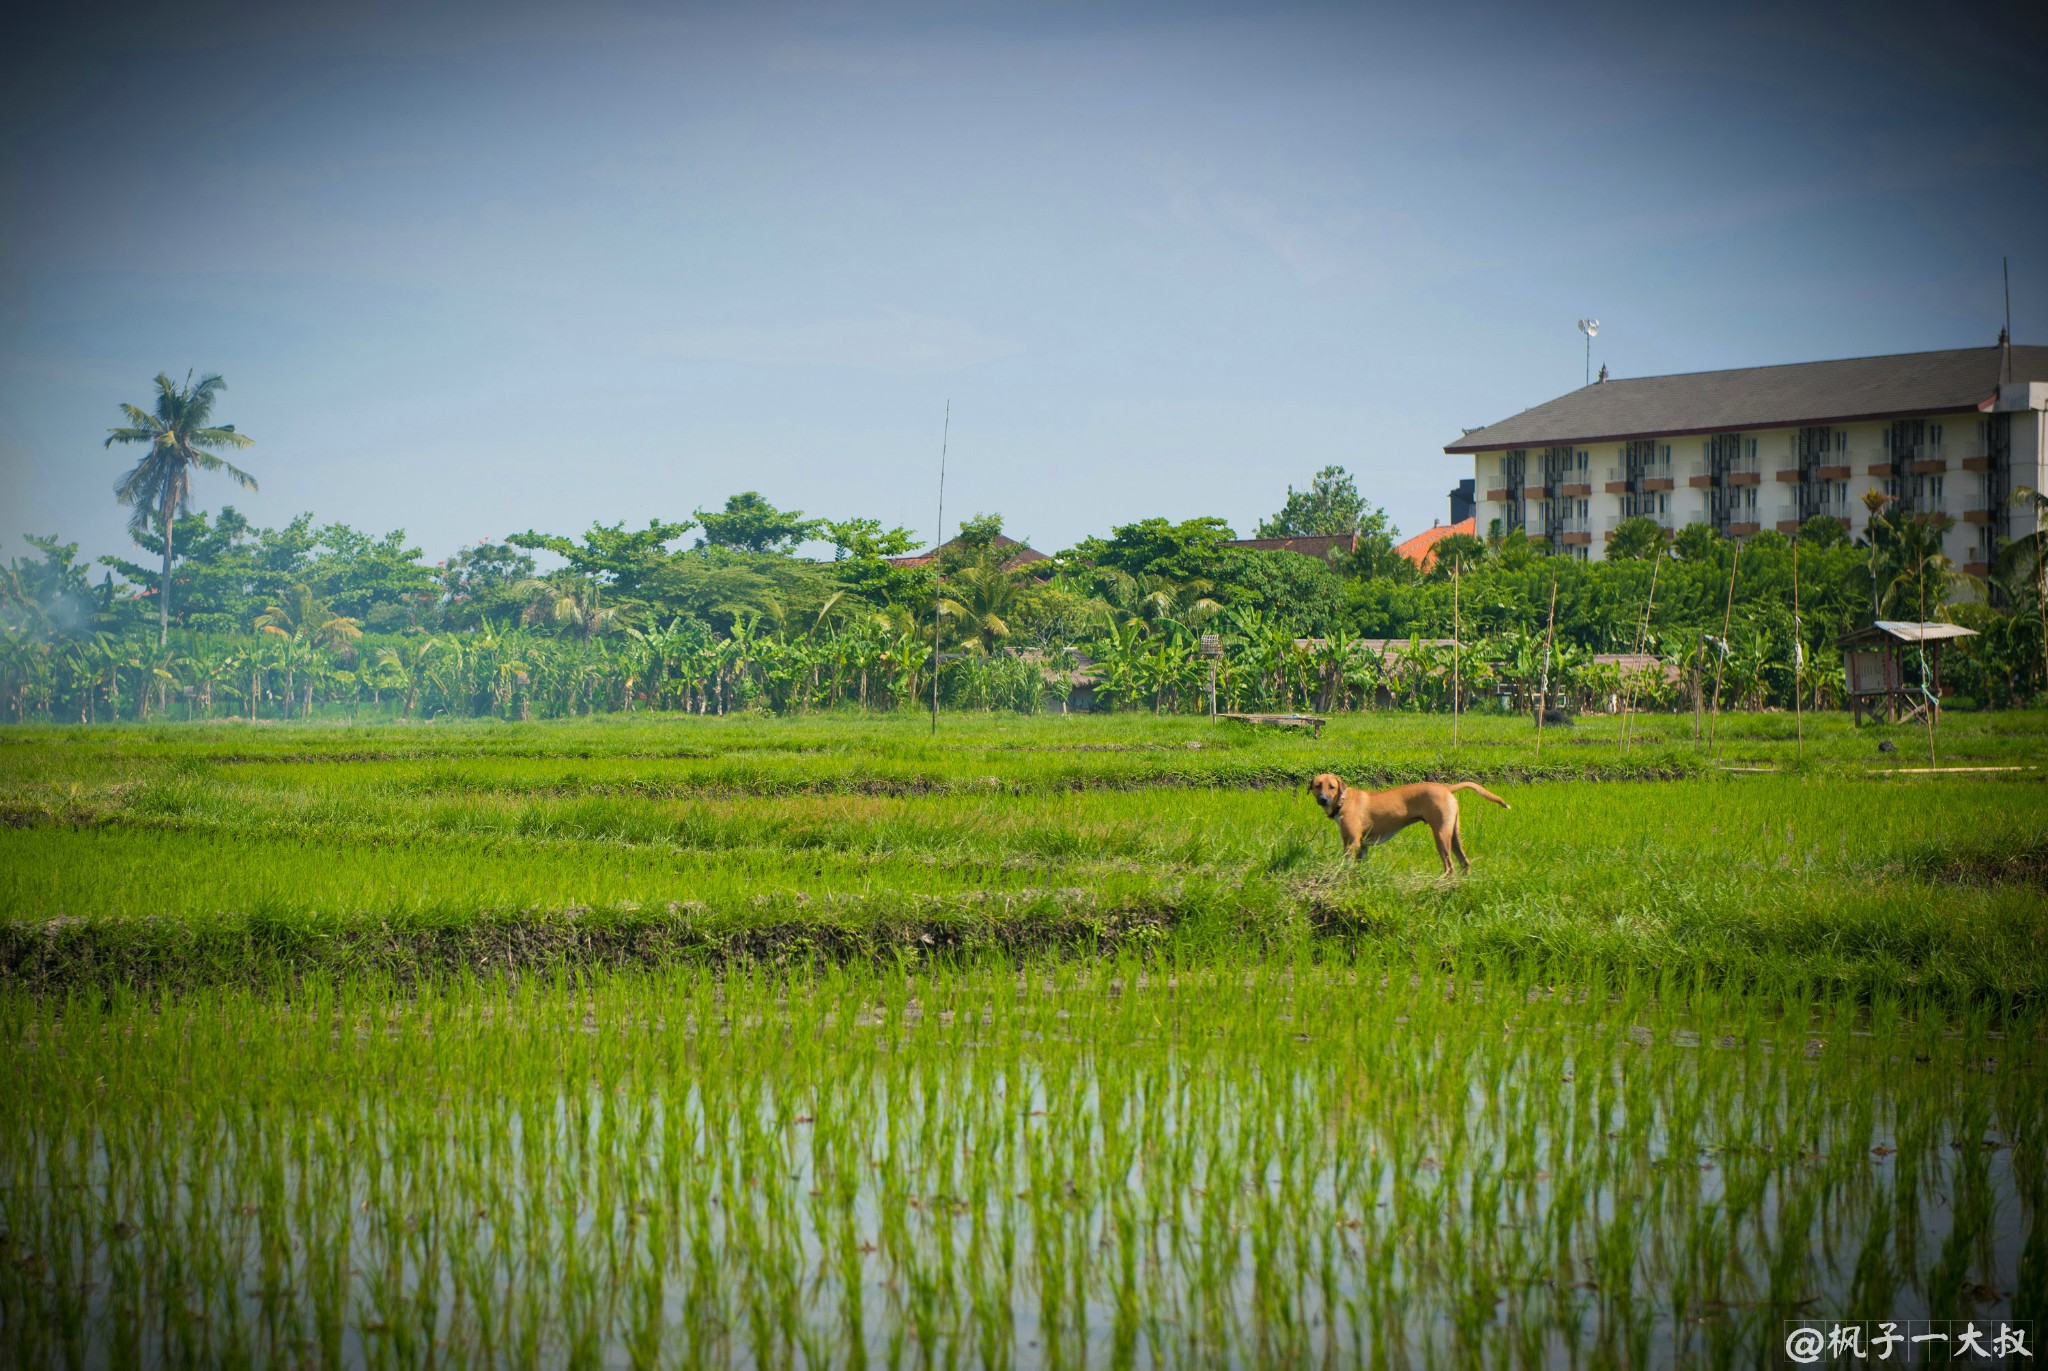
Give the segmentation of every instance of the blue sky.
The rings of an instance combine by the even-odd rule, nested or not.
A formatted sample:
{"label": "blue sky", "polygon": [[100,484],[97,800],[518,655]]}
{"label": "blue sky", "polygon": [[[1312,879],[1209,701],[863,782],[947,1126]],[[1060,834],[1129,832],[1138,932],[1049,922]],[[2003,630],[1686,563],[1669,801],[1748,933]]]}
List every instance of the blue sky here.
{"label": "blue sky", "polygon": [[482,537],[683,515],[748,487],[813,514],[866,515],[930,530],[943,406],[953,405],[947,522],[985,510],[1048,551],[1143,515],[1223,515],[1245,534],[1322,464],[1343,464],[1407,532],[1438,519],[1463,465],[1443,444],[1582,382],[1580,316],[1604,321],[1593,357],[1623,375],[1993,343],[2001,318],[1999,260],[2009,254],[2018,338],[2048,342],[2048,25],[2032,7],[1464,5],[212,5],[83,9],[15,44],[0,85],[0,557],[26,532],[59,532],[99,554],[127,547],[104,431],[157,371],[221,371],[261,494],[202,480],[198,499],[277,524],[306,509],[374,531],[403,526],[435,559]]}

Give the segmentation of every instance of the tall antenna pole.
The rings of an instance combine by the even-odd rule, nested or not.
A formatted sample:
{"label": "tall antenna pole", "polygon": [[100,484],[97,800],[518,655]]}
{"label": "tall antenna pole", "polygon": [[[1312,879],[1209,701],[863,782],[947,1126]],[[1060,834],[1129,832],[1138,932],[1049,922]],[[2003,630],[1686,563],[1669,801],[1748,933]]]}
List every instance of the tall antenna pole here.
{"label": "tall antenna pole", "polygon": [[944,484],[950,427],[950,399],[945,406],[942,434],[942,449],[938,491],[938,517],[937,534],[933,551],[934,587],[934,618],[933,653],[931,665],[931,736],[936,737],[939,700],[939,661],[941,606]]}
{"label": "tall antenna pole", "polygon": [[2005,323],[2004,332],[2003,381],[2009,384],[2012,380],[2011,353],[2012,348],[2009,258],[2002,258],[2002,269],[2004,284]]}

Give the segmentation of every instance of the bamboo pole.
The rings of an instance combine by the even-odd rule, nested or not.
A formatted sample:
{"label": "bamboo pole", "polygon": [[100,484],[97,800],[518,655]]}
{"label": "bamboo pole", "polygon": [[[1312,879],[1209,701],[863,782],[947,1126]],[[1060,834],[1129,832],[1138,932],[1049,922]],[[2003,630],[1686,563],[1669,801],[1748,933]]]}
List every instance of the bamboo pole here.
{"label": "bamboo pole", "polygon": [[[1929,767],[1937,766],[1935,731],[1936,727],[1935,716],[1938,710],[1938,696],[1935,689],[1936,682],[1930,681],[1924,636],[1919,645],[1921,672],[1922,709],[1926,725],[1929,753]],[[1922,630],[1927,622],[1926,583],[1926,559],[1923,545],[1917,576]],[[1937,642],[1936,651],[1938,663],[1940,646]]]}
{"label": "bamboo pole", "polygon": [[1803,759],[1803,709],[1802,705],[1804,652],[1801,622],[1798,562],[1799,544],[1796,534],[1792,546],[1792,577],[1794,604],[1793,631],[1793,649],[1796,757]]}
{"label": "bamboo pole", "polygon": [[1459,745],[1459,721],[1461,697],[1460,652],[1461,626],[1460,599],[1461,557],[1453,557],[1454,609],[1453,660],[1453,745],[1455,750]]}
{"label": "bamboo pole", "polygon": [[938,489],[938,515],[937,538],[933,550],[934,590],[934,625],[931,667],[931,736],[936,737],[939,703],[939,667],[942,582],[943,499],[946,459],[949,441],[950,419],[950,399],[945,407],[942,431],[942,450]]}
{"label": "bamboo pole", "polygon": [[[1653,559],[1653,573],[1636,642],[1635,654],[1640,656],[1646,643],[1654,605],[1654,599],[1658,576],[1665,553],[1662,530],[1660,529]],[[1630,682],[1625,688],[1624,705],[1624,725],[1621,737],[1621,749],[1625,754],[1632,740],[1634,684]]]}
{"label": "bamboo pole", "polygon": [[1741,541],[1737,539],[1734,548],[1719,652],[1717,656],[1713,699],[1708,724],[1708,745],[1714,756],[1718,757],[1717,740],[1718,709],[1728,648],[1728,635],[1732,626],[1732,605],[1739,568]]}
{"label": "bamboo pole", "polygon": [[1545,644],[1540,680],[1539,698],[1537,705],[1537,726],[1536,757],[1540,759],[1548,697],[1548,687],[1552,646],[1554,639],[1555,608],[1557,589],[1557,573],[1553,567],[1553,581],[1551,589]]}

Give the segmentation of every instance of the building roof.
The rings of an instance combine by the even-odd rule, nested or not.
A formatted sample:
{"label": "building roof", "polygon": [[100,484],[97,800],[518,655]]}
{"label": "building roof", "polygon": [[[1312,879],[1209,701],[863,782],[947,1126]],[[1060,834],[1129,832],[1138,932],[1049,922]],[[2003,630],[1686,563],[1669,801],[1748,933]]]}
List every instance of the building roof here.
{"label": "building roof", "polygon": [[[1009,553],[1002,563],[1002,569],[1011,570],[1049,559],[1046,555],[1006,535],[996,534],[991,543],[992,548]],[[920,567],[930,564],[939,553],[954,547],[959,539],[949,539],[933,551],[885,559],[891,564],[904,567]]]}
{"label": "building roof", "polygon": [[1357,534],[1345,535],[1312,535],[1288,537],[1240,539],[1223,542],[1222,546],[1252,550],[1281,550],[1294,552],[1322,560],[1327,559],[1333,550],[1348,554],[1356,549]]}
{"label": "building roof", "polygon": [[1398,544],[1394,551],[1425,570],[1433,559],[1435,544],[1445,537],[1454,534],[1476,535],[1476,516],[1448,525],[1436,525]]}
{"label": "building roof", "polygon": [[1901,621],[1876,621],[1869,627],[1845,634],[1836,639],[1839,647],[1854,647],[1878,644],[1887,639],[1904,643],[1927,642],[1977,636],[1976,630],[1949,623]]}
{"label": "building roof", "polygon": [[[2003,375],[2003,348],[1989,347],[1811,362],[1596,382],[1499,422],[1467,433],[1443,451],[1457,453],[1891,418],[1973,409],[1996,392]],[[2014,345],[2011,350],[2014,381],[2048,381],[2048,347]]]}

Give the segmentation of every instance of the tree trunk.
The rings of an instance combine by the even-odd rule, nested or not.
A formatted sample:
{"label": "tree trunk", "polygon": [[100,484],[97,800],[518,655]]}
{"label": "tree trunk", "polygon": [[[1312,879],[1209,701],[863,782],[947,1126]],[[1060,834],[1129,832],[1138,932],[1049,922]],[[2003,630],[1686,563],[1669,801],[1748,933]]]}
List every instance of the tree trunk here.
{"label": "tree trunk", "polygon": [[160,629],[160,648],[167,645],[168,623],[168,604],[170,593],[170,580],[173,555],[173,531],[172,520],[175,505],[168,500],[162,512],[163,552],[159,593]]}

